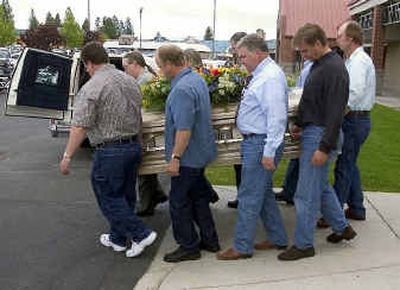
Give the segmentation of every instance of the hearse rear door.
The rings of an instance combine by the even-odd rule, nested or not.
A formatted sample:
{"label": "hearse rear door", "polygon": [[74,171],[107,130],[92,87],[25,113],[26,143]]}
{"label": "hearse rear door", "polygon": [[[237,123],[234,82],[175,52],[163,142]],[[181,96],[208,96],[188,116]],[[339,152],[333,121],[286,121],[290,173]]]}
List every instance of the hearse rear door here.
{"label": "hearse rear door", "polygon": [[69,117],[72,103],[70,96],[73,96],[72,87],[74,87],[72,77],[76,72],[72,71],[73,65],[73,60],[69,57],[35,49],[28,48],[24,50],[13,74],[7,97],[5,114],[9,116],[16,116],[31,117],[62,120]]}

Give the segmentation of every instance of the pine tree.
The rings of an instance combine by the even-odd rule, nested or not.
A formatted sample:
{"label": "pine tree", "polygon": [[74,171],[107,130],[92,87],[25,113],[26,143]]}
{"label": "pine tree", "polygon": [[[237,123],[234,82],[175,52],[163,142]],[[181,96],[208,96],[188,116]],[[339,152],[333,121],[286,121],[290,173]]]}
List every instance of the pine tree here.
{"label": "pine tree", "polygon": [[210,26],[209,25],[206,29],[204,37],[204,40],[213,40],[214,38],[213,32]]}
{"label": "pine tree", "polygon": [[11,44],[15,42],[16,38],[16,32],[14,27],[14,23],[12,19],[13,18],[8,16],[4,4],[0,4],[0,46],[6,46]]}
{"label": "pine tree", "polygon": [[51,13],[52,12],[48,12],[46,16],[46,20],[45,23],[47,25],[55,25],[55,20]]}
{"label": "pine tree", "polygon": [[39,25],[39,21],[37,19],[35,14],[34,9],[31,9],[31,14],[29,20],[29,30],[33,31],[33,30],[37,29]]}
{"label": "pine tree", "polygon": [[112,18],[108,17],[103,17],[103,21],[102,30],[103,34],[109,39],[116,39],[118,36],[118,31]]}
{"label": "pine tree", "polygon": [[86,32],[90,31],[90,24],[88,18],[85,18],[84,23],[82,25],[82,29],[85,33]]}
{"label": "pine tree", "polygon": [[61,18],[59,13],[57,13],[54,19],[55,23],[55,24],[57,27],[61,27],[62,23],[61,22]]}
{"label": "pine tree", "polygon": [[12,9],[10,5],[8,0],[2,0],[2,4],[4,11],[4,16],[7,21],[12,21],[10,22],[14,23],[14,17],[13,19]]}
{"label": "pine tree", "polygon": [[131,21],[132,20],[128,17],[127,19],[126,17],[125,26],[125,34],[130,35],[134,35],[133,27]]}
{"label": "pine tree", "polygon": [[72,10],[68,7],[65,13],[65,14],[64,22],[61,28],[61,35],[64,39],[67,47],[71,48],[80,47],[83,43],[84,37],[83,32],[80,26],[76,21],[74,16]]}

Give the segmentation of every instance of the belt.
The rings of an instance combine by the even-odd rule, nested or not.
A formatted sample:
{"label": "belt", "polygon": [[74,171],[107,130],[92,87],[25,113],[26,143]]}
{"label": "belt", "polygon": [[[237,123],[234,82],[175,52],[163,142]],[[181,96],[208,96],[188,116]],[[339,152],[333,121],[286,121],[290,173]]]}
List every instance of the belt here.
{"label": "belt", "polygon": [[346,116],[368,116],[370,115],[370,111],[349,111]]}
{"label": "belt", "polygon": [[242,134],[243,138],[246,139],[251,137],[260,136],[267,135],[265,134],[250,133],[246,133],[248,134]]}
{"label": "belt", "polygon": [[104,141],[95,145],[96,148],[100,148],[108,145],[119,144],[123,144],[135,142],[137,139],[137,135],[132,135],[134,136],[131,136],[120,138]]}

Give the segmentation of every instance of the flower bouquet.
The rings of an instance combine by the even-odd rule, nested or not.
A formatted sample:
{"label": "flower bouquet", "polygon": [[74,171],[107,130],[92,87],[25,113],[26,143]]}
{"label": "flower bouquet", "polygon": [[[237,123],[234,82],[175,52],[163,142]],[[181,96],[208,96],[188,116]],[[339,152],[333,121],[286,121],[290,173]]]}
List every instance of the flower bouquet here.
{"label": "flower bouquet", "polygon": [[[241,92],[246,84],[246,79],[247,73],[238,67],[230,68],[207,68],[203,67],[196,71],[201,75],[208,85],[212,106],[223,107],[231,103],[235,103],[240,101]],[[166,100],[171,88],[169,81],[162,78],[158,78],[151,82],[142,86],[143,98],[143,108],[151,110],[164,110]]]}

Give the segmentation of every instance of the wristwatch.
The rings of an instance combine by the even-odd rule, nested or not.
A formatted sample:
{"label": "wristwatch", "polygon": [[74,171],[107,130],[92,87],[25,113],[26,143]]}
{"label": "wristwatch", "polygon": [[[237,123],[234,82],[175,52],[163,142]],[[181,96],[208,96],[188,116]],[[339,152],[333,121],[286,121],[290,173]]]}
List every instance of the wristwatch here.
{"label": "wristwatch", "polygon": [[181,160],[181,156],[177,155],[179,154],[174,154],[174,152],[171,157],[172,159],[176,159],[180,161]]}
{"label": "wristwatch", "polygon": [[71,160],[71,156],[66,152],[64,152],[63,157],[64,158],[62,159]]}

